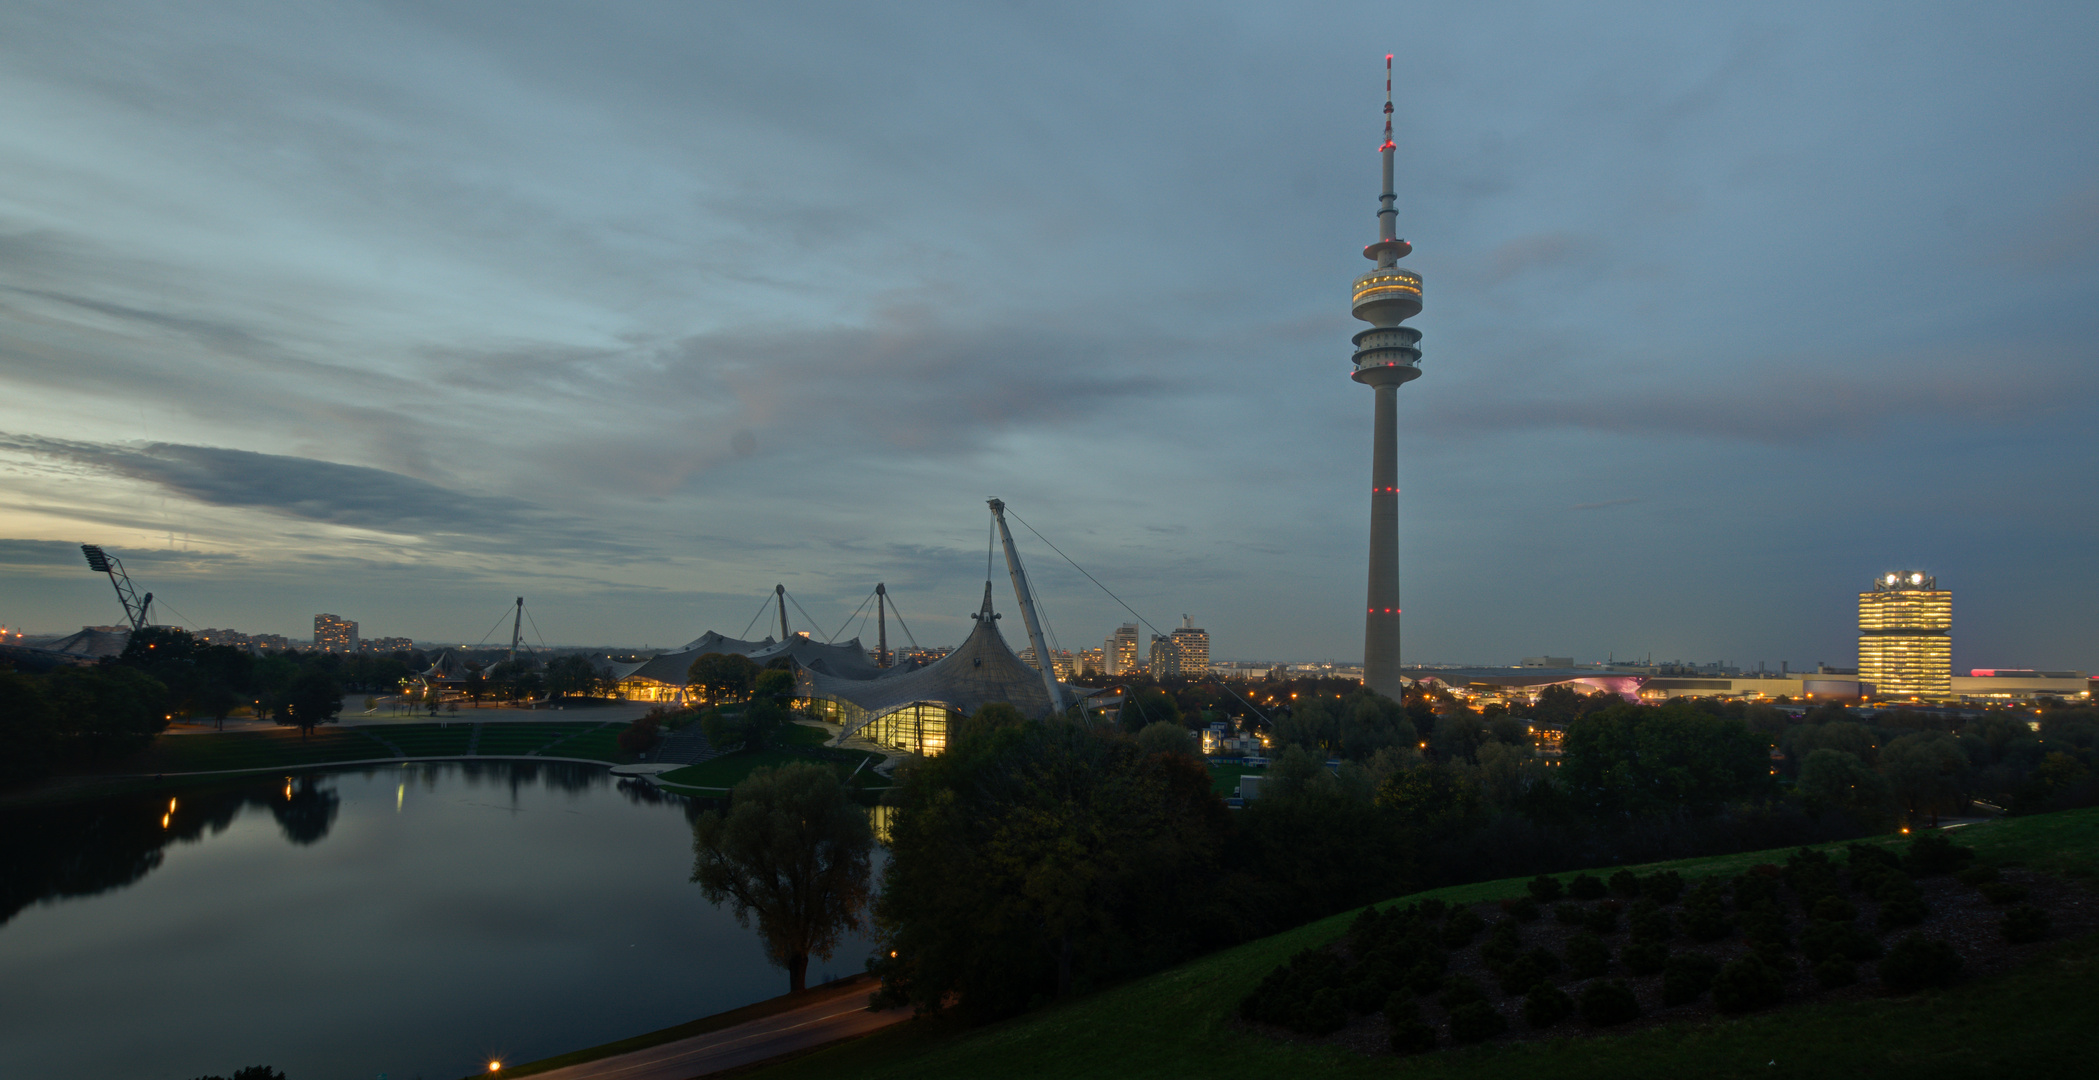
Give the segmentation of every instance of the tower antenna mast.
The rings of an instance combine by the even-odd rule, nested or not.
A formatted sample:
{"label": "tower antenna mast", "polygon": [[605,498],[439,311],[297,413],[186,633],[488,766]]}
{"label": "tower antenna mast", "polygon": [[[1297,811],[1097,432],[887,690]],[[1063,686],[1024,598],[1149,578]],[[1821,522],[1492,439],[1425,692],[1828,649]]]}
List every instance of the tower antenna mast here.
{"label": "tower antenna mast", "polygon": [[1397,474],[1396,389],[1420,376],[1420,331],[1401,324],[1422,310],[1422,278],[1414,272],[1398,269],[1397,262],[1411,252],[1411,244],[1397,236],[1394,161],[1392,55],[1388,54],[1383,139],[1380,147],[1383,187],[1378,201],[1379,239],[1362,252],[1376,267],[1354,281],[1351,313],[1372,326],[1355,334],[1352,379],[1375,389],[1371,519],[1365,634],[1365,686],[1396,700],[1403,691],[1397,540],[1398,479]]}

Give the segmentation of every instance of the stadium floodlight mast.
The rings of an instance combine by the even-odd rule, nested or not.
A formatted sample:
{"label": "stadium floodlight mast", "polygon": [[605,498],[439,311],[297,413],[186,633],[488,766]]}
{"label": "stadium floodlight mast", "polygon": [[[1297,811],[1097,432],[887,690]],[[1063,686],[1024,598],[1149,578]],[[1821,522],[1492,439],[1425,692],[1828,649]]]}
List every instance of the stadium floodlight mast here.
{"label": "stadium floodlight mast", "polygon": [[154,596],[151,592],[140,595],[133,586],[119,559],[108,554],[97,545],[85,544],[80,546],[92,571],[108,575],[134,631],[141,631],[149,625],[150,606]]}

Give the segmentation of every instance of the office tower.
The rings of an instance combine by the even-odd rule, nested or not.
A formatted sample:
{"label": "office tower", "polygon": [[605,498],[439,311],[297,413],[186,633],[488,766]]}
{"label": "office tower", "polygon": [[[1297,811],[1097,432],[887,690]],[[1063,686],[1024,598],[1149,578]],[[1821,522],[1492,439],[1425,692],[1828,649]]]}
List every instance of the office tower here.
{"label": "office tower", "polygon": [[1906,573],[1888,573],[1874,580],[1873,590],[1859,594],[1859,623],[1858,678],[1862,684],[1871,684],[1875,697],[1942,697],[1951,695],[1950,631],[1951,609],[1950,591],[1938,590],[1934,577],[1915,571]]}

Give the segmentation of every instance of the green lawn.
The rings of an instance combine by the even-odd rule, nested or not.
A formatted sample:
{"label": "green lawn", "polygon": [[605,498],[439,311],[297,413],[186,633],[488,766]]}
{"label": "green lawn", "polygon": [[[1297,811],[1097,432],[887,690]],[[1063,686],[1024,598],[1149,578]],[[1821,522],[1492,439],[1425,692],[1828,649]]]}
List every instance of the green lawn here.
{"label": "green lawn", "polygon": [[535,753],[555,743],[597,727],[597,723],[524,723],[491,723],[483,724],[476,750],[477,755],[523,755]]}
{"label": "green lawn", "polygon": [[372,729],[373,736],[399,747],[409,757],[465,756],[471,743],[474,724],[467,721],[448,722],[379,727]]}
{"label": "green lawn", "polygon": [[[731,789],[760,767],[776,768],[790,763],[817,760],[781,749],[732,753],[701,763],[661,774],[657,779],[660,783],[692,788]],[[872,772],[873,765],[882,759],[882,755],[858,751],[845,751],[866,760],[867,765],[854,774],[854,787],[865,787],[871,784],[888,784],[886,778]],[[841,772],[854,770],[855,762],[838,763]]]}
{"label": "green lawn", "polygon": [[637,756],[618,748],[617,736],[630,725],[626,722],[608,722],[590,730],[544,747],[540,752],[542,756],[585,759],[617,764],[631,763],[637,760]]}
{"label": "green lawn", "polygon": [[[1807,1004],[1728,1020],[1688,1021],[1620,1035],[1578,1037],[1443,1051],[1415,1058],[1367,1057],[1324,1046],[1278,1040],[1240,1030],[1228,1021],[1239,999],[1275,966],[1302,949],[1325,944],[1341,934],[1354,911],[1236,947],[1079,1000],[980,1029],[960,1030],[943,1021],[915,1021],[753,1074],[766,1080],[871,1078],[1056,1077],[1308,1076],[1478,1078],[1524,1076],[1631,1080],[1644,1077],[1878,1077],[2089,1076],[2099,974],[2099,935],[2063,942],[2045,958],[2011,974],[1907,999],[1875,998]],[[1960,830],[1954,835],[1989,861],[2021,861],[2040,869],[2089,873],[2099,855],[2099,809],[1997,821]],[[1654,864],[1696,878],[1784,859],[1783,850]],[[1470,903],[1521,893],[1524,879],[1510,879],[1422,893]]]}
{"label": "green lawn", "polygon": [[162,735],[137,756],[122,763],[120,772],[172,773],[284,767],[394,756],[391,750],[354,729],[322,727],[304,739],[293,729],[186,735]]}
{"label": "green lawn", "polygon": [[1244,775],[1260,775],[1266,771],[1264,767],[1227,763],[1214,763],[1207,766],[1213,782],[1213,791],[1221,796],[1229,798],[1238,796],[1239,778]]}

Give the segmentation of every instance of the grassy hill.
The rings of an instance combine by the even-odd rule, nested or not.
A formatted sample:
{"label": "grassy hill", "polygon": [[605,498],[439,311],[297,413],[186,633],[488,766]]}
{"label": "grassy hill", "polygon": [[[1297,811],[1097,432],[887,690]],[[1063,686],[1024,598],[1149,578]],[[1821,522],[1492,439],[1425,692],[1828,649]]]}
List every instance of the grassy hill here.
{"label": "grassy hill", "polygon": [[[2099,1047],[2099,935],[2056,941],[2040,959],[2010,973],[1908,998],[1872,997],[1784,1006],[1734,1019],[1681,1022],[1616,1035],[1571,1034],[1567,1037],[1437,1052],[1419,1057],[1366,1056],[1331,1046],[1272,1038],[1240,1028],[1230,1020],[1239,999],[1282,960],[1341,935],[1355,913],[1348,912],[1037,1013],[977,1029],[960,1029],[942,1020],[920,1020],[755,1073],[766,1080],[873,1078],[1051,1077],[1322,1076],[1477,1078],[1514,1076],[1627,1078],[1696,1075],[1703,1080],[1816,1076],[1866,1077],[2087,1076]],[[2099,872],[2099,809],[1994,821],[1952,834],[1990,862],[2012,863],[2090,883]],[[1654,864],[1635,871],[1674,869],[1688,879],[1736,873],[1758,863],[1784,860],[1787,850]],[[1525,883],[1514,878],[1422,893],[1460,903],[1516,896]]]}

